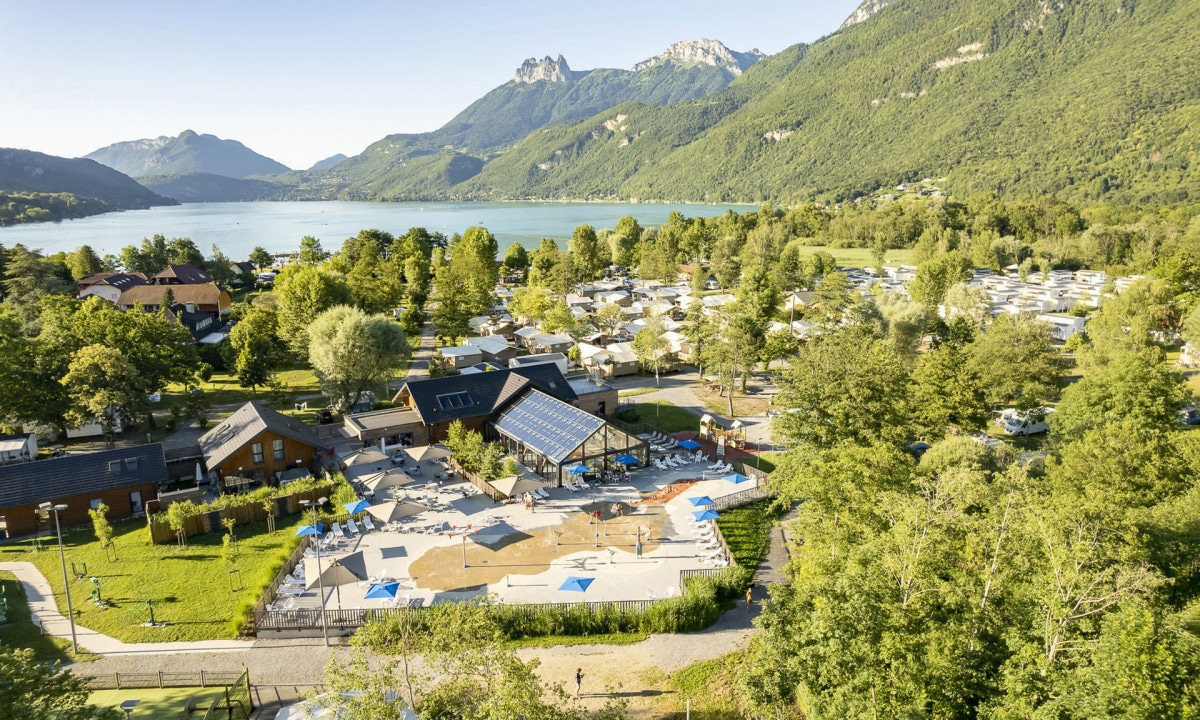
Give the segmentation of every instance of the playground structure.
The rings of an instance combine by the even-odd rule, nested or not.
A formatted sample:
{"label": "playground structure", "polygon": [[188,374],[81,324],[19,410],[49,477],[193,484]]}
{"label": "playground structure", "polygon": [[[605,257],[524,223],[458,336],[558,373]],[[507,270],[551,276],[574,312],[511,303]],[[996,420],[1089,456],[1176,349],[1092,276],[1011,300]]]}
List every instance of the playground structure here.
{"label": "playground structure", "polygon": [[731,447],[737,449],[744,449],[746,445],[746,430],[744,424],[739,420],[734,420],[727,429],[712,414],[705,414],[700,418],[699,434],[700,438],[714,443],[717,447],[717,455],[723,455],[726,447]]}

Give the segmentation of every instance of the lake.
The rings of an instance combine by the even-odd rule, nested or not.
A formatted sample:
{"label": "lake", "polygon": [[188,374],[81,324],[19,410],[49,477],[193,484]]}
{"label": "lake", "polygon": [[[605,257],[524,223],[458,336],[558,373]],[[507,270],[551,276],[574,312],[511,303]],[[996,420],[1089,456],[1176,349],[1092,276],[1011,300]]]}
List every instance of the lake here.
{"label": "lake", "polygon": [[586,223],[598,228],[612,228],[624,215],[633,215],[643,227],[663,225],[673,210],[690,217],[720,215],[730,208],[743,213],[755,206],[681,204],[565,203],[397,203],[332,201],[328,202],[272,202],[192,204],[113,213],[62,222],[29,224],[0,228],[0,243],[9,248],[18,243],[52,254],[89,243],[98,254],[119,253],[121,248],[156,234],[191,238],[202,252],[208,255],[214,243],[232,259],[245,259],[256,245],[277,253],[295,250],[304,235],[319,237],[326,250],[337,251],[344,240],[364,229],[375,228],[399,235],[416,226],[450,235],[480,224],[497,236],[501,254],[514,242],[534,249],[542,237],[553,237],[563,248],[577,225]]}

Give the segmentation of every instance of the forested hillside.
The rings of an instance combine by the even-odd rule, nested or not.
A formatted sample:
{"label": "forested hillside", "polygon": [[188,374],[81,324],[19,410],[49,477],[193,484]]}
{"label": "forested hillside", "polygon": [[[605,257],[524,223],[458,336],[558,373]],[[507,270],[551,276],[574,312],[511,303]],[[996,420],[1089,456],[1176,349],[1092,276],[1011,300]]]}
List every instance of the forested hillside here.
{"label": "forested hillside", "polygon": [[750,69],[725,90],[705,98],[665,108],[623,105],[581,122],[536,133],[490,164],[459,193],[491,198],[608,196],[624,198],[726,201],[791,200],[813,197],[837,199],[923,177],[943,177],[950,191],[995,190],[1010,194],[1055,193],[1076,200],[1177,201],[1200,196],[1200,172],[1195,165],[1196,120],[1200,117],[1200,46],[1189,40],[1200,31],[1200,6],[1180,0],[1148,0],[1117,3],[1077,0],[1054,4],[1007,0],[985,3],[962,0],[898,1],[871,17],[801,50],[795,48]]}
{"label": "forested hillside", "polygon": [[87,157],[134,177],[169,176],[190,173],[206,173],[241,179],[254,175],[269,175],[289,172],[287,167],[248,148],[238,141],[219,138],[213,135],[186,130],[177,137],[162,137],[116,143],[90,153]]}
{"label": "forested hillside", "polygon": [[4,203],[6,208],[1,224],[80,217],[115,210],[148,208],[154,206],[177,204],[172,200],[158,195],[117,171],[87,159],[68,159],[26,150],[2,148],[0,152],[0,192],[5,193]]}

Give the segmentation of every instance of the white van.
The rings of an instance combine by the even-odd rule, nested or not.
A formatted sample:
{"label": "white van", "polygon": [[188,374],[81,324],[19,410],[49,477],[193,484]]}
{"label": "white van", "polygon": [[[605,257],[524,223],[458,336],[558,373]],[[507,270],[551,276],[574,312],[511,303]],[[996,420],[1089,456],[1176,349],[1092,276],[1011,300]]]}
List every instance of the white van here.
{"label": "white van", "polygon": [[1006,409],[1000,413],[995,422],[1007,435],[1024,436],[1047,432],[1050,428],[1047,419],[1048,414],[1053,412],[1052,408],[1041,407],[1023,412],[1013,408]]}

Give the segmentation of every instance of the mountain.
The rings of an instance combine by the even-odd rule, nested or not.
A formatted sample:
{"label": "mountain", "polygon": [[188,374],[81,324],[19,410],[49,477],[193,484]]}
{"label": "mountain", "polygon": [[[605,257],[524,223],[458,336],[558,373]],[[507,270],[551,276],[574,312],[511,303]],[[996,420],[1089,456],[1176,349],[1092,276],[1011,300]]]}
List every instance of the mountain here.
{"label": "mountain", "polygon": [[471,177],[465,171],[480,167],[494,153],[547,126],[583,120],[616,105],[632,101],[663,107],[709,95],[725,87],[763,56],[759,52],[738,53],[711,39],[672,44],[666,53],[639,63],[636,70],[602,69],[575,71],[563,57],[526,60],[515,72],[513,80],[490,91],[437,130],[429,133],[391,135],[371,145],[362,153],[320,174],[317,179],[302,185],[296,192],[302,197],[424,199],[429,191],[444,197],[452,196],[451,186]]}
{"label": "mountain", "polygon": [[157,194],[177,200],[182,203],[213,202],[235,202],[279,199],[289,188],[274,183],[258,179],[241,179],[206,173],[187,173],[181,175],[146,177],[140,179],[140,183]]}
{"label": "mountain", "polygon": [[[1062,0],[1056,3],[1039,0],[866,0],[840,30],[807,46],[797,45],[753,65],[720,90],[698,99],[656,106],[641,99],[607,108],[579,122],[552,115],[533,133],[488,160],[478,175],[447,189],[445,197],[484,199],[596,198],[695,201],[790,202],[818,198],[837,200],[924,177],[944,178],[939,185],[960,196],[983,190],[1015,195],[1057,194],[1068,200],[1160,203],[1200,199],[1200,43],[1200,4],[1183,0]],[[403,197],[403,170],[380,171],[372,181]],[[527,86],[565,87],[572,83],[543,82]]]}
{"label": "mountain", "polygon": [[254,175],[272,175],[290,171],[287,167],[248,148],[239,142],[186,130],[177,137],[162,137],[116,143],[90,153],[86,157],[118,170],[132,177],[168,176],[197,172],[241,179]]}
{"label": "mountain", "polygon": [[319,161],[308,168],[307,172],[316,172],[333,167],[347,159],[346,155],[339,153]]}
{"label": "mountain", "polygon": [[14,213],[0,212],[0,224],[79,217],[116,210],[137,209],[178,204],[173,200],[159,196],[121,173],[91,160],[64,158],[26,150],[3,148],[0,152],[0,194],[5,195],[5,203],[14,202],[21,209]]}

